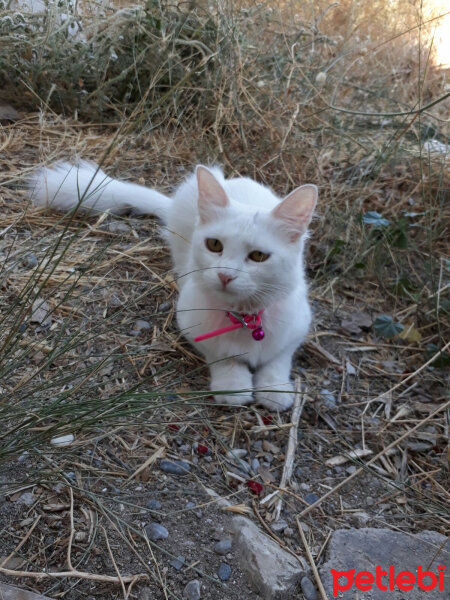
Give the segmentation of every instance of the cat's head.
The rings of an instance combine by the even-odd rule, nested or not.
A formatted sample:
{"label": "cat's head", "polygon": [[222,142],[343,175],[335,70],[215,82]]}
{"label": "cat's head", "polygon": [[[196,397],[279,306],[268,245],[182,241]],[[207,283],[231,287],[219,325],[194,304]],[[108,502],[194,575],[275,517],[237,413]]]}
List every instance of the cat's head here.
{"label": "cat's head", "polygon": [[[192,239],[194,266],[198,283],[204,291],[217,297],[224,308],[250,312],[266,307],[292,291],[303,278],[302,255],[304,235],[311,220],[317,199],[317,188],[313,185],[303,185],[292,192],[283,200],[278,199],[268,188],[247,179],[239,179],[220,182],[208,168],[199,165],[196,172],[198,187],[198,206],[199,220]],[[249,201],[249,195],[254,197]]]}

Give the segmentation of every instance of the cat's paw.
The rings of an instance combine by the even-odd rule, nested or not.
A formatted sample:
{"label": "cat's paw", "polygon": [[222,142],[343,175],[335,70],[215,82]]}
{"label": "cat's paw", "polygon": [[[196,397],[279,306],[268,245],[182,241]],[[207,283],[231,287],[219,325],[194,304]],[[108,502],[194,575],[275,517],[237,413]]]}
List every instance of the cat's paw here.
{"label": "cat's paw", "polygon": [[[225,361],[211,366],[211,390],[214,394],[214,397],[217,404],[225,404],[235,406],[242,406],[248,404],[253,401],[253,393],[252,376],[246,365],[232,361]],[[219,391],[224,393],[218,394]]]}
{"label": "cat's paw", "polygon": [[294,401],[295,394],[287,391],[285,392],[280,391],[276,392],[265,391],[261,391],[255,393],[255,402],[262,405],[266,408],[271,411],[277,411],[282,412],[288,410],[292,405]]}

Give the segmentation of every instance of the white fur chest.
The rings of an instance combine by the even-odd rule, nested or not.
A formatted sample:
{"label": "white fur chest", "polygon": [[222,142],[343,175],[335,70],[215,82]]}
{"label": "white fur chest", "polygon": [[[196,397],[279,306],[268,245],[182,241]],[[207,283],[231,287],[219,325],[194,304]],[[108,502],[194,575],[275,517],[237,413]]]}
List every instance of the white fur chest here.
{"label": "white fur chest", "polygon": [[304,285],[298,287],[284,299],[266,309],[262,315],[262,325],[265,335],[261,341],[254,340],[251,329],[242,328],[216,336],[200,342],[194,342],[195,337],[231,325],[230,321],[226,314],[226,309],[218,308],[213,301],[196,287],[194,281],[190,280],[182,287],[177,308],[177,317],[180,329],[185,336],[205,357],[208,363],[229,358],[235,358],[247,363],[254,368],[267,363],[290,346],[293,352],[302,342],[308,330],[312,318],[306,295],[306,289]]}

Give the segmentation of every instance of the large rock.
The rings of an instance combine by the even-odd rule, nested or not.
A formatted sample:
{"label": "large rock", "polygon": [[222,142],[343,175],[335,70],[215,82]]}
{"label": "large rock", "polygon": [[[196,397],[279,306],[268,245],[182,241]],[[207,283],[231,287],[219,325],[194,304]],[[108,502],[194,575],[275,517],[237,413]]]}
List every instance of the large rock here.
{"label": "large rock", "polygon": [[[320,569],[321,578],[330,599],[353,600],[356,596],[360,600],[426,600],[448,600],[450,596],[450,540],[437,532],[425,531],[415,535],[384,529],[363,528],[359,529],[338,530],[333,533],[328,547],[328,560]],[[417,579],[419,565],[422,571],[431,571],[432,576],[424,576],[422,585],[431,586],[425,590],[420,589]],[[389,567],[393,567],[390,572],[395,573],[393,589],[389,589]],[[340,577],[332,571],[349,571],[355,569],[354,573]],[[438,571],[438,565],[447,565],[447,570]],[[401,571],[409,571],[413,576],[404,574],[399,577]],[[444,588],[439,591],[439,574]],[[357,575],[362,571],[368,572],[357,580]],[[379,573],[377,582],[377,565]],[[387,586],[386,590],[380,589]]]}
{"label": "large rock", "polygon": [[0,582],[0,599],[3,600],[52,600],[48,597],[28,591],[12,586]]}
{"label": "large rock", "polygon": [[234,544],[235,552],[240,561],[240,567],[246,574],[253,589],[260,594],[262,600],[290,600],[298,595],[299,584],[306,571],[306,566],[303,561],[303,567],[296,558],[284,550],[271,538],[266,535],[251,521],[244,517],[235,517],[232,521],[232,527],[234,534]]}

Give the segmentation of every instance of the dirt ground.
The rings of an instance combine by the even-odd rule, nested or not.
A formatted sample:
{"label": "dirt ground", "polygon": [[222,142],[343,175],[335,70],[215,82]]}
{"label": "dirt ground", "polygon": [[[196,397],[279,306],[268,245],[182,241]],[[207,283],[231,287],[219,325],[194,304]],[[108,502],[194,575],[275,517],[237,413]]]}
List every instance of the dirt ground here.
{"label": "dirt ground", "polygon": [[[26,133],[37,118],[31,115],[10,128],[10,144],[0,155],[2,174],[0,193],[3,235],[0,241],[4,265],[1,306],[5,320],[31,275],[56,260],[47,253],[56,239],[72,240],[38,293],[53,308],[48,323],[27,314],[16,349],[18,365],[2,383],[3,402],[16,403],[17,412],[1,413],[5,426],[0,467],[0,564],[16,571],[65,571],[70,557],[73,569],[99,577],[41,578],[1,575],[2,580],[58,598],[95,600],[123,599],[125,586],[102,581],[102,576],[143,576],[132,585],[128,597],[141,599],[180,598],[188,581],[200,579],[203,598],[230,600],[259,598],[248,586],[233,549],[225,556],[215,553],[213,544],[229,535],[230,513],[218,507],[204,489],[211,488],[270,533],[275,508],[263,500],[279,486],[285,461],[291,414],[274,415],[256,406],[235,408],[214,406],[207,392],[207,371],[201,359],[177,331],[174,315],[177,287],[171,276],[169,254],[152,218],[76,218],[66,227],[58,214],[30,208],[22,182],[39,159],[39,144]],[[425,366],[422,350],[415,341],[381,339],[373,329],[373,318],[384,313],[387,300],[379,284],[350,276],[336,283],[334,276],[320,277],[321,220],[315,220],[307,262],[315,320],[308,341],[298,352],[292,369],[306,396],[299,430],[293,477],[285,493],[276,535],[294,554],[306,555],[295,520],[299,518],[316,564],[322,562],[330,533],[337,528],[371,526],[413,532],[425,529],[448,532],[448,425],[442,413],[433,414],[448,397],[444,371]],[[151,166],[143,148],[139,160],[122,158],[118,169],[113,160],[109,170],[134,181],[142,180],[165,191],[183,175],[183,156],[173,158],[166,171]],[[75,134],[54,123],[44,133],[45,139],[58,143],[54,156],[71,155]],[[163,458],[187,460],[190,473],[181,475],[162,472],[159,461]],[[149,542],[144,532],[150,522],[158,522],[168,529],[168,538]],[[67,447],[52,446],[51,437],[72,433],[74,439]],[[231,578],[222,583],[217,575],[221,562],[231,566]],[[99,133],[96,146],[77,147],[93,158],[103,143]],[[186,560],[179,570],[169,562],[180,555]],[[241,448],[243,464],[227,453]],[[311,504],[331,492],[316,508],[305,512]],[[146,507],[151,499],[161,504],[157,510]],[[263,488],[253,488],[247,482],[256,480]],[[66,344],[64,352],[53,354],[54,349]]]}

